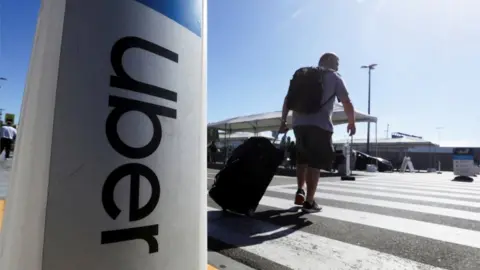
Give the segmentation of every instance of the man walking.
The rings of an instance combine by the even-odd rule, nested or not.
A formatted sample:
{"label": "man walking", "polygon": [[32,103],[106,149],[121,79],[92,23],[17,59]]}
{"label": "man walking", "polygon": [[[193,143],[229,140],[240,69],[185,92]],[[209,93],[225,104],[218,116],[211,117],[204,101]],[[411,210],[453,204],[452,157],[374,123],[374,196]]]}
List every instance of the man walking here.
{"label": "man walking", "polygon": [[12,126],[12,121],[7,120],[9,121],[6,122],[6,126],[2,126],[1,130],[0,149],[1,147],[0,153],[4,151],[5,151],[5,159],[9,158],[13,143],[16,138],[17,133],[16,129]]}
{"label": "man walking", "polygon": [[216,162],[216,154],[218,151],[218,149],[216,145],[215,140],[212,140],[209,146],[208,147],[208,154],[209,160],[208,160],[210,164],[215,164]]}
{"label": "man walking", "polygon": [[[286,122],[288,111],[293,110],[293,128],[296,139],[297,169],[297,181],[298,187],[294,203],[301,206],[304,212],[312,213],[321,211],[321,207],[315,202],[315,195],[320,175],[320,169],[330,170],[334,157],[334,152],[332,142],[333,128],[332,117],[335,99],[342,103],[348,119],[347,130],[352,137],[356,131],[354,109],[344,82],[338,73],[339,59],[334,53],[325,53],[320,59],[318,68],[303,68],[298,70],[291,81],[289,90],[284,102],[282,112],[282,121],[280,132],[287,132]],[[306,195],[304,188],[306,183]]]}

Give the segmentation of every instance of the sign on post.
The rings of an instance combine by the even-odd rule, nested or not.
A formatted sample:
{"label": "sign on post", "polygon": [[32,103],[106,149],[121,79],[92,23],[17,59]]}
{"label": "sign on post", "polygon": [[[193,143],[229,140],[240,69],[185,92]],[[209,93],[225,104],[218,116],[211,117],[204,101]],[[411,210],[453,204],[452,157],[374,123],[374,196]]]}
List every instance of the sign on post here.
{"label": "sign on post", "polygon": [[147,0],[42,0],[21,113],[21,124],[10,182],[3,226],[0,236],[0,270],[112,270],[155,269],[207,269],[207,263],[207,179],[206,154],[207,134],[206,109],[206,0],[151,1]]}
{"label": "sign on post", "polygon": [[469,177],[474,175],[474,152],[472,148],[454,148],[453,153],[453,159],[454,175],[460,176],[464,176]]}

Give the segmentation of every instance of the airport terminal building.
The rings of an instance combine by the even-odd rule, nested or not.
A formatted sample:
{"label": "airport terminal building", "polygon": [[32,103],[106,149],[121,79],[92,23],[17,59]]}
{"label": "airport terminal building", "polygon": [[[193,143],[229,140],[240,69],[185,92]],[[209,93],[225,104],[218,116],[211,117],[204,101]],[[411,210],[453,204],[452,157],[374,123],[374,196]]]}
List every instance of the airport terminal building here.
{"label": "airport terminal building", "polygon": [[[391,161],[394,166],[398,168],[401,164],[404,157],[408,155],[411,159],[415,168],[421,170],[425,170],[429,168],[438,168],[438,161],[441,165],[441,170],[448,171],[453,171],[453,151],[454,147],[440,147],[439,145],[417,136],[400,135],[404,133],[393,133],[391,138],[380,138],[375,141],[370,140],[370,155],[380,157]],[[367,147],[366,139],[359,138],[353,140],[352,147],[354,149],[366,153]],[[333,143],[335,148],[338,150],[342,149],[346,141],[344,140],[335,140]],[[480,148],[474,148],[474,156],[478,159],[480,159]]]}

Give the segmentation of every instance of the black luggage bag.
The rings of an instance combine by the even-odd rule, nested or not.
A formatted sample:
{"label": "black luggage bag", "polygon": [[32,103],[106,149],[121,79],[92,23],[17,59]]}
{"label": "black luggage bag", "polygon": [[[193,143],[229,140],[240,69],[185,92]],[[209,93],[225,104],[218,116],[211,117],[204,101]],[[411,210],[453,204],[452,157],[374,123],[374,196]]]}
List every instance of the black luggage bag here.
{"label": "black luggage bag", "polygon": [[259,203],[271,181],[278,167],[284,159],[284,151],[275,147],[269,139],[262,137],[251,137],[241,145],[234,150],[225,167],[216,175],[214,184],[209,191],[209,196],[225,211],[227,210],[250,216],[254,213]]}

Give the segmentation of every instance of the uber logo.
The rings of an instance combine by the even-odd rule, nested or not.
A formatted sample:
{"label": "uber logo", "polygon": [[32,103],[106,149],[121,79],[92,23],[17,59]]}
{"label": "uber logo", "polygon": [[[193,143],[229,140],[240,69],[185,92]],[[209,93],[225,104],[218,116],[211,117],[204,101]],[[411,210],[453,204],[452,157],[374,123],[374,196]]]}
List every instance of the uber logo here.
{"label": "uber logo", "polygon": [[[162,141],[162,126],[159,117],[165,117],[176,119],[178,113],[175,109],[136,100],[110,95],[108,107],[113,107],[107,118],[105,125],[105,133],[110,144],[117,153],[128,158],[140,160],[149,156],[157,150]],[[152,169],[138,161],[122,165],[114,169],[105,180],[102,191],[102,203],[105,210],[113,221],[117,218],[123,210],[118,207],[114,199],[114,190],[118,183],[125,177],[130,176],[129,213],[129,221],[134,222],[148,217],[155,209],[159,201],[161,189],[159,179]],[[135,80],[127,74],[122,63],[122,58],[126,51],[132,48],[142,49],[178,64],[178,54],[158,45],[137,37],[123,37],[113,45],[111,52],[111,64],[116,74],[110,77],[110,87],[133,91],[177,102],[177,92]],[[132,147],[123,142],[117,130],[118,122],[124,114],[131,111],[139,111],[149,118],[153,126],[153,136],[147,144],[138,148]],[[150,254],[158,252],[158,242],[155,237],[158,233],[158,223],[146,226],[132,227],[101,232],[101,244],[109,244],[133,240],[143,240],[147,242]],[[145,206],[139,207],[140,191],[140,176],[145,178],[151,187],[152,193]]]}

